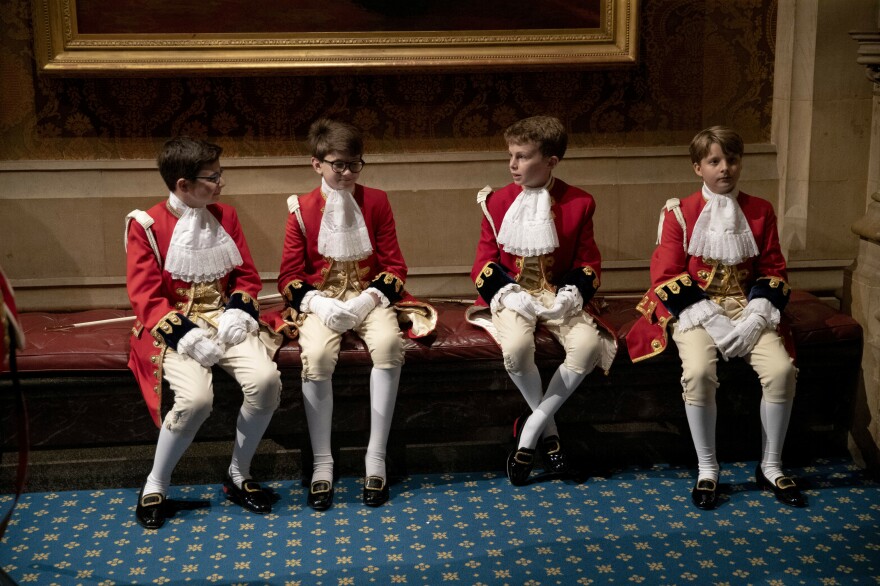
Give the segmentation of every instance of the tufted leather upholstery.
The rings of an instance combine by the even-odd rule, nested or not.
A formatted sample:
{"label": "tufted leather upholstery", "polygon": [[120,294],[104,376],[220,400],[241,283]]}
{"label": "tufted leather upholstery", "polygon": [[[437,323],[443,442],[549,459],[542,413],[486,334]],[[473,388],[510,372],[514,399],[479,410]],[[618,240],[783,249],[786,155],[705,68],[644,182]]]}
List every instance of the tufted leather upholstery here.
{"label": "tufted leather upholstery", "polygon": [[[26,348],[18,354],[18,370],[23,373],[71,372],[83,371],[127,371],[128,337],[134,320],[75,328],[71,327],[75,323],[130,317],[132,312],[125,310],[98,309],[71,313],[29,312],[21,314],[21,321],[27,341]],[[444,302],[435,304],[439,315],[437,328],[430,336],[417,340],[405,339],[407,364],[499,361],[500,352],[493,340],[482,330],[464,322],[465,304]],[[795,290],[786,311],[797,348],[803,350],[834,345],[839,342],[862,340],[862,328],[853,318],[836,310],[809,293]],[[620,346],[617,361],[626,360],[625,335],[640,314],[634,309],[635,299],[631,297],[609,297],[595,300],[602,309],[602,314],[617,330]],[[340,365],[370,365],[370,359],[363,342],[354,335],[346,334],[340,353]],[[546,330],[539,328],[537,336],[537,360],[562,359],[562,350]],[[279,352],[277,362],[282,369],[300,368],[299,345],[294,341],[286,344]],[[666,352],[653,360],[677,360],[676,352]]]}

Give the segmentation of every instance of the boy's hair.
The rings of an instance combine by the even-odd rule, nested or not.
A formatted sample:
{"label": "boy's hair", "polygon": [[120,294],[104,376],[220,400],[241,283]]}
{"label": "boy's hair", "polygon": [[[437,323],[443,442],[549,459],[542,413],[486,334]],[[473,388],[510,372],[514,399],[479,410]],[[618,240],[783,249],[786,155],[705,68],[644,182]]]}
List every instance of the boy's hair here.
{"label": "boy's hair", "polygon": [[186,136],[180,136],[167,141],[158,156],[157,161],[160,173],[170,191],[175,192],[177,181],[182,178],[189,179],[196,177],[203,168],[214,163],[219,159],[223,149],[219,146],[205,141],[192,139]]}
{"label": "boy's hair", "polygon": [[744,145],[743,140],[740,135],[730,128],[723,126],[712,126],[701,131],[693,138],[689,149],[691,158],[693,163],[700,163],[708,154],[712,144],[718,144],[725,155],[734,155],[742,158],[744,151]]}
{"label": "boy's hair", "polygon": [[313,122],[310,127],[307,140],[313,156],[318,159],[322,159],[329,153],[334,151],[347,154],[351,156],[363,155],[363,140],[361,131],[354,125],[344,122],[327,118],[321,118]]}
{"label": "boy's hair", "polygon": [[504,133],[504,138],[508,144],[514,143],[518,144],[533,143],[537,145],[543,156],[550,157],[555,156],[561,160],[567,150],[567,134],[561,122],[557,118],[549,116],[536,116],[520,120],[507,128]]}

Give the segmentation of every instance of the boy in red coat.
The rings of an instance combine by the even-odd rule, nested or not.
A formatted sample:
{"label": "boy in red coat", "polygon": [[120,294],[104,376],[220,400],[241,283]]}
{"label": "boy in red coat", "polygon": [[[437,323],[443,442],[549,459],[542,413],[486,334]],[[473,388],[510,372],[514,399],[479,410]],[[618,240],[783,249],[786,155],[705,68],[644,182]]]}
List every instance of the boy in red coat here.
{"label": "boy in red coat", "polygon": [[415,301],[403,288],[408,271],[398,243],[393,215],[386,193],[356,183],[364,164],[362,136],[358,128],[340,121],[319,118],[310,128],[308,139],[312,153],[311,166],[322,179],[320,187],[303,196],[291,195],[278,286],[289,309],[286,331],[298,336],[302,363],[302,388],[314,461],[306,504],[318,511],[332,507],[333,497],[334,463],[331,452],[331,430],[333,406],[332,374],[335,370],[343,334],[350,329],[365,342],[373,362],[370,378],[371,432],[365,458],[366,471],[362,497],[365,505],[378,507],[389,499],[385,462],[386,450],[404,356],[403,341],[398,314],[406,313],[411,325],[407,332],[413,338],[432,332],[437,315],[428,307]]}
{"label": "boy in red coat", "polygon": [[760,412],[763,434],[763,456],[755,471],[757,483],[772,490],[779,501],[795,507],[807,504],[796,485],[781,469],[781,453],[794,399],[797,371],[777,328],[790,295],[785,260],[780,249],[776,217],[770,202],[740,192],[737,185],[742,170],[743,140],[732,129],[715,126],[697,133],[689,148],[695,173],[704,180],[703,189],[680,201],[669,199],[662,215],[658,246],[650,262],[652,286],[637,307],[644,318],[638,320],[626,337],[633,362],[661,353],[667,346],[667,328],[671,328],[682,362],[682,386],[687,418],[698,457],[698,479],[692,491],[692,502],[702,510],[716,507],[719,470],[715,449],[717,358],[743,357],[758,374],[763,390]]}
{"label": "boy in red coat", "polygon": [[[211,410],[213,397],[212,366],[221,366],[242,385],[244,400],[237,419],[236,440],[224,487],[227,497],[250,511],[267,514],[271,509],[271,496],[249,477],[251,460],[280,400],[280,374],[271,358],[278,346],[267,347],[258,336],[259,314],[257,296],[262,286],[234,208],[218,202],[224,182],[219,160],[221,147],[181,136],[166,143],[158,158],[159,170],[169,190],[169,197],[146,212],[136,210],[128,215],[126,227],[127,290],[137,321],[132,331],[130,364],[155,422],[161,427],[152,469],[141,492],[136,510],[137,521],[147,529],[159,529],[167,517],[166,498],[173,470]],[[174,404],[160,425],[162,379],[167,381],[174,395]]]}
{"label": "boy in red coat", "polygon": [[[506,371],[527,402],[532,414],[514,424],[517,447],[507,458],[507,475],[514,486],[526,483],[535,463],[536,447],[540,450],[546,472],[571,473],[571,465],[563,450],[553,416],[597,364],[607,371],[616,353],[616,342],[606,325],[601,323],[589,302],[600,285],[601,257],[593,235],[594,200],[591,195],[552,176],[567,148],[567,135],[558,118],[538,116],[518,121],[505,131],[513,183],[493,193],[488,186],[477,195],[485,215],[471,275],[480,297],[468,311],[469,321],[487,329],[501,346]],[[534,335],[538,323],[542,323],[565,348],[565,358],[544,390],[534,358],[535,348]]]}

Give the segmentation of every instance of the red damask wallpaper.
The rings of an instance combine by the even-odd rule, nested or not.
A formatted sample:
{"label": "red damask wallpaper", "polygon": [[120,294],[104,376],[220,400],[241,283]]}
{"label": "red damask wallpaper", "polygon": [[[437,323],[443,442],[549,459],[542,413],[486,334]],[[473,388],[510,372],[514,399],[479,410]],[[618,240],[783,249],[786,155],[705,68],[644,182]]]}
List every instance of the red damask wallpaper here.
{"label": "red damask wallpaper", "polygon": [[311,120],[326,114],[351,120],[366,132],[368,152],[466,151],[504,148],[500,137],[505,127],[521,117],[542,113],[559,116],[570,130],[572,147],[626,147],[685,144],[703,126],[720,123],[735,126],[749,143],[769,140],[772,101],[776,0],[642,0],[640,23],[640,56],[638,66],[626,69],[539,72],[248,77],[71,79],[36,75],[29,0],[0,0],[0,85],[0,160],[152,158],[166,137],[183,133],[210,138],[224,145],[226,156],[265,156],[305,154],[304,138]]}

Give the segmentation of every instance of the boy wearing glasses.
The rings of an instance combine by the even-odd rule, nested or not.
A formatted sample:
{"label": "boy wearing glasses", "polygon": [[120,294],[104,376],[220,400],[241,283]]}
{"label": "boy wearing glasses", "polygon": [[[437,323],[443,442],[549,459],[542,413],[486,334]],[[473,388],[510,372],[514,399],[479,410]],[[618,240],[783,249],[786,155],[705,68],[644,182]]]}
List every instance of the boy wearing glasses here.
{"label": "boy wearing glasses", "polygon": [[321,186],[302,196],[291,196],[278,287],[286,302],[287,332],[298,335],[302,365],[302,389],[314,460],[307,500],[309,507],[321,511],[333,506],[334,461],[331,452],[331,429],[333,405],[332,380],[343,334],[350,329],[365,342],[374,364],[370,376],[371,430],[365,460],[366,471],[362,497],[365,505],[379,507],[389,499],[385,460],[386,448],[404,356],[402,331],[398,321],[405,324],[408,337],[421,337],[431,332],[437,320],[432,308],[415,300],[403,288],[408,271],[398,243],[393,215],[386,193],[356,183],[363,168],[363,142],[360,130],[347,123],[321,118],[311,125],[308,140],[312,154],[311,165],[321,179]]}
{"label": "boy wearing glasses", "polygon": [[[244,399],[237,420],[235,445],[223,489],[229,499],[254,513],[270,513],[272,506],[271,495],[250,478],[250,462],[280,400],[280,374],[271,358],[278,346],[267,347],[258,336],[259,312],[257,297],[262,285],[233,207],[218,202],[224,183],[220,161],[221,146],[181,137],[167,141],[158,157],[159,170],[169,190],[169,197],[146,212],[135,210],[126,217],[127,290],[137,321],[132,331],[129,365],[136,377],[151,414],[160,431],[152,469],[142,489],[136,509],[136,521],[147,529],[159,529],[171,512],[166,502],[172,472],[211,411],[213,397],[212,366],[219,365],[242,385]],[[173,405],[160,424],[162,379],[167,381],[174,395]]]}

